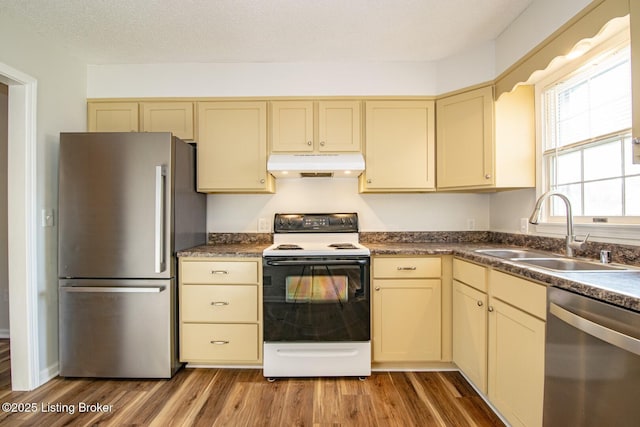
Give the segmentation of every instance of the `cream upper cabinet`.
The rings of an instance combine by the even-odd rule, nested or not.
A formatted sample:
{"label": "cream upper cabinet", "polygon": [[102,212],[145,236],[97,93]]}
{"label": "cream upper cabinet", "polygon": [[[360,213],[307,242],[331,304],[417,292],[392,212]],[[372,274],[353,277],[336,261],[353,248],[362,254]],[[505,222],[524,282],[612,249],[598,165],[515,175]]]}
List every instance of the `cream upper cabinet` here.
{"label": "cream upper cabinet", "polygon": [[271,111],[271,152],[314,152],[313,105],[313,101],[274,101],[270,103]]}
{"label": "cream upper cabinet", "polygon": [[359,188],[361,192],[418,192],[435,190],[435,118],[433,101],[404,100],[400,101],[366,101],[365,106],[365,158],[366,170],[359,178]]}
{"label": "cream upper cabinet", "polygon": [[441,259],[437,257],[374,257],[373,264],[372,340],[373,362],[413,362],[440,361],[442,357],[441,306]]}
{"label": "cream upper cabinet", "polygon": [[270,101],[271,111],[271,152],[291,153],[302,152],[357,152],[361,150],[361,136],[360,101],[301,101]]}
{"label": "cream upper cabinet", "polygon": [[267,102],[221,102],[198,102],[198,190],[204,192],[273,192],[275,187],[273,177],[266,171],[267,153]]}
{"label": "cream upper cabinet", "polygon": [[361,152],[361,124],[360,101],[318,101],[318,140],[319,145],[318,150],[322,152]]}
{"label": "cream upper cabinet", "polygon": [[632,120],[634,144],[633,145],[633,159],[634,163],[640,163],[640,4],[638,1],[630,0],[630,4],[631,48],[632,76]]}
{"label": "cream upper cabinet", "polygon": [[535,186],[535,126],[534,95],[533,86],[522,86],[517,87],[513,92],[503,94],[498,101],[494,102],[492,85],[443,98],[437,101],[437,189],[447,190],[466,189],[522,188]]}
{"label": "cream upper cabinet", "polygon": [[176,136],[184,140],[194,140],[194,110],[193,102],[145,102],[140,103],[142,123],[140,127],[143,132],[171,132]]}
{"label": "cream upper cabinet", "polygon": [[139,129],[139,111],[137,102],[89,102],[87,106],[88,132],[137,132]]}

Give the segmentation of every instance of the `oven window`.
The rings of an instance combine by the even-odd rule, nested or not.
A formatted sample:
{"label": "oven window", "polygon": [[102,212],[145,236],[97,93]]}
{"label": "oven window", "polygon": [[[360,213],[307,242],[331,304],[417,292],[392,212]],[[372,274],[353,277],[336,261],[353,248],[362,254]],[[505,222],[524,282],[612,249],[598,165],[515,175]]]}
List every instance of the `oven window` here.
{"label": "oven window", "polygon": [[336,276],[332,275],[326,276],[288,276],[286,279],[286,302],[293,303],[320,303],[347,302],[348,295],[347,292],[347,286],[348,280],[347,276]]}
{"label": "oven window", "polygon": [[271,264],[266,258],[263,266],[264,336],[266,341],[295,342],[370,341],[370,328],[369,263],[368,258],[348,265],[333,265],[328,261],[314,261],[312,265],[308,259],[300,265],[291,264],[291,261],[283,262],[279,260]]}

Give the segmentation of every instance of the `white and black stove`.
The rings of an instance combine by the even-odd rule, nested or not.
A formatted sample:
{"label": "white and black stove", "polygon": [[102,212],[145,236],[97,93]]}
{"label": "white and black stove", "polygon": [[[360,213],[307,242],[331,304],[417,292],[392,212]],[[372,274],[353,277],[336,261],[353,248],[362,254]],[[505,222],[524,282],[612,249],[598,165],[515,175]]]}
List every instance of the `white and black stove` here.
{"label": "white and black stove", "polygon": [[358,242],[358,218],[356,213],[328,214],[276,214],[274,222],[274,244],[263,251],[264,376],[269,378],[311,376],[369,376],[371,371],[370,326],[370,250]]}
{"label": "white and black stove", "polygon": [[274,244],[263,250],[263,256],[344,256],[357,255],[368,256],[370,253],[369,249],[359,243],[358,224],[358,218],[356,213],[337,214],[276,214],[274,221]]}

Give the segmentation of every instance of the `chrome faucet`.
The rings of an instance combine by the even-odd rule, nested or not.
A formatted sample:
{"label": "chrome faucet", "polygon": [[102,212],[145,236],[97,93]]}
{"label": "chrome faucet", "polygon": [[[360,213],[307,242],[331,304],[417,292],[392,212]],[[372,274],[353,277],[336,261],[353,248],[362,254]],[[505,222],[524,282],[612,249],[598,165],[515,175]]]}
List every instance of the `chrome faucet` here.
{"label": "chrome faucet", "polygon": [[567,226],[566,247],[566,254],[569,258],[574,256],[573,249],[582,249],[590,234],[587,234],[583,240],[578,240],[574,234],[573,227],[573,220],[572,209],[570,201],[566,196],[558,191],[548,191],[539,197],[535,205],[534,209],[528,221],[532,224],[538,224],[541,214],[541,207],[543,202],[552,196],[557,196],[565,203],[567,220],[566,221]]}

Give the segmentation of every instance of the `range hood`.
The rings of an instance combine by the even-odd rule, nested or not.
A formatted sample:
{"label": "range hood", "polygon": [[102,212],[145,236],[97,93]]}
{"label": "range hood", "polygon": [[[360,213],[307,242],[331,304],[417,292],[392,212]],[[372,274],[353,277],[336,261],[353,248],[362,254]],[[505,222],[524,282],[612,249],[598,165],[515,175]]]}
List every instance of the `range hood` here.
{"label": "range hood", "polygon": [[273,154],[268,158],[267,167],[268,172],[278,178],[321,177],[357,177],[364,171],[365,163],[362,154],[358,153],[348,153],[344,154]]}

